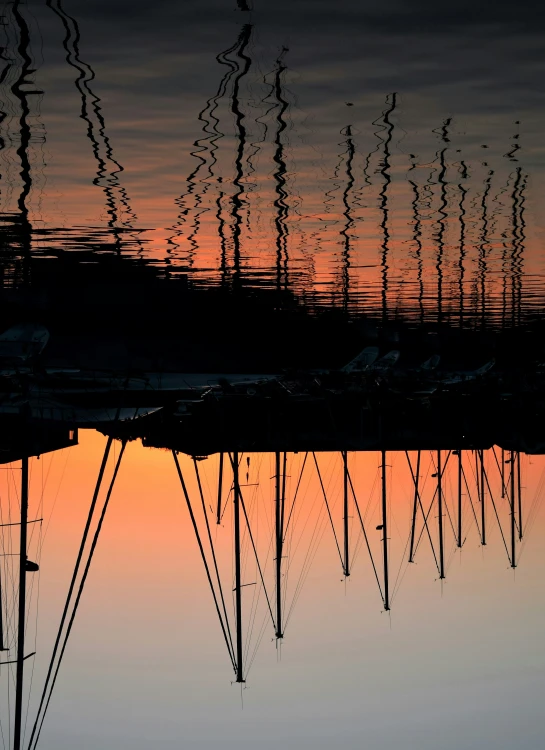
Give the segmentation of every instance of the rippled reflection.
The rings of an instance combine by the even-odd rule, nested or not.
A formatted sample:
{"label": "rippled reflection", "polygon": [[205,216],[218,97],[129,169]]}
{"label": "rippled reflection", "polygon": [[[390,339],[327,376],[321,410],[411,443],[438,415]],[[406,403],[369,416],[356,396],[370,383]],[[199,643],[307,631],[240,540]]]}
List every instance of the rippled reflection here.
{"label": "rippled reflection", "polygon": [[10,91],[20,115],[15,141],[3,139],[5,158],[20,171],[20,193],[13,195],[18,211],[3,209],[4,284],[23,284],[36,260],[80,253],[79,261],[99,263],[103,254],[152,267],[159,278],[184,276],[192,289],[220,288],[275,291],[277,307],[296,302],[311,311],[332,308],[382,319],[457,325],[516,326],[541,309],[542,286],[537,257],[527,258],[526,206],[529,174],[520,159],[523,148],[518,120],[512,122],[512,134],[504,143],[480,144],[480,160],[464,145],[468,137],[454,114],[416,138],[404,128],[405,118],[398,93],[385,93],[383,107],[371,122],[362,121],[354,102],[346,102],[346,124],[338,131],[321,132],[337,155],[323,160],[308,147],[292,88],[291,49],[283,48],[272,64],[257,56],[254,25],[244,24],[231,46],[217,54],[218,84],[194,119],[200,133],[189,152],[193,163],[179,195],[170,199],[177,216],[163,243],[154,239],[157,232],[140,226],[123,181],[123,171],[107,129],[107,112],[94,90],[98,81],[93,68],[80,57],[81,34],[76,19],[54,0],[47,5],[63,25],[65,54],[80,100],[81,138],[87,135],[97,169],[92,183],[102,191],[107,219],[104,227],[55,229],[53,217],[40,218],[35,203],[45,185],[31,187],[38,168],[31,142],[38,130],[40,92],[27,89],[34,75],[27,24],[16,3],[8,23],[5,80],[13,80]]}

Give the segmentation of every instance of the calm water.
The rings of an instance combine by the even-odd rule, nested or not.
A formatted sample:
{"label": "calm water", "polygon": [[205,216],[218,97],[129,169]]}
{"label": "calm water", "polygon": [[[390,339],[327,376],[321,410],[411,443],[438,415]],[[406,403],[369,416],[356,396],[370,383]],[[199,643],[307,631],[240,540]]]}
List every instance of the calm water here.
{"label": "calm water", "polygon": [[[42,354],[14,357],[0,337],[0,647],[0,722],[2,748],[239,747],[425,749],[541,747],[545,733],[541,696],[545,685],[542,492],[545,480],[543,346],[545,205],[544,13],[532,2],[438,5],[433,3],[234,0],[127,2],[35,0],[3,4],[0,112],[0,330],[21,324],[45,326],[51,336]],[[26,575],[24,667],[18,657],[21,529],[26,457],[30,455],[27,557],[41,568]],[[61,619],[82,535],[85,543],[71,604],[84,581],[75,619]],[[340,370],[365,347],[377,348],[370,369]],[[84,529],[102,461],[105,472],[87,537]],[[17,684],[23,674],[21,743],[17,739]],[[59,624],[70,633],[65,652],[54,646]],[[391,365],[379,359],[393,349],[400,357]]]}

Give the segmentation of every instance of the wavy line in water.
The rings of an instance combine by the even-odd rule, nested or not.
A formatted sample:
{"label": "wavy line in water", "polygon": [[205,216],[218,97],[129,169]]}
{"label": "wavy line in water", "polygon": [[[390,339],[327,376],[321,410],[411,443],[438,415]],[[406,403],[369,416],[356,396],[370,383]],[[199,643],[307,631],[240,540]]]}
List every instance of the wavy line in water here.
{"label": "wavy line in water", "polygon": [[233,269],[233,283],[236,289],[241,285],[241,233],[244,186],[242,182],[244,175],[243,162],[247,138],[247,131],[244,123],[245,116],[241,108],[240,97],[240,88],[241,82],[251,69],[252,59],[245,53],[251,38],[253,26],[247,23],[243,28],[239,37],[239,43],[237,49],[237,61],[238,71],[234,77],[233,90],[231,101],[231,111],[234,116],[236,125],[236,137],[238,142],[235,161],[235,174],[233,181],[235,192],[231,198],[231,215],[233,223],[232,230]]}
{"label": "wavy line in water", "polygon": [[351,125],[347,125],[341,132],[342,135],[346,135],[346,140],[343,145],[346,145],[345,157],[346,177],[346,181],[342,196],[342,200],[344,209],[343,214],[345,218],[345,223],[340,232],[343,239],[342,262],[342,288],[343,310],[347,313],[349,306],[351,252],[350,241],[351,241],[350,232],[354,225],[354,221],[352,217],[352,207],[350,201],[351,194],[355,181],[353,171],[353,164],[355,152],[354,141],[353,143]]}
{"label": "wavy line in water", "polygon": [[284,153],[284,145],[282,136],[287,127],[284,116],[288,108],[288,102],[284,97],[282,91],[282,76],[286,69],[281,56],[277,61],[274,79],[274,94],[277,105],[277,110],[275,119],[277,124],[274,140],[275,149],[273,154],[273,158],[276,168],[273,174],[276,196],[273,204],[276,210],[274,221],[275,231],[276,259],[276,279],[277,291],[280,292],[281,288],[287,289],[289,284],[288,273],[288,251],[287,247],[288,233],[287,223],[289,208],[287,203],[288,193],[286,189],[286,180],[287,168]]}
{"label": "wavy line in water", "polygon": [[388,315],[388,286],[389,282],[388,278],[389,266],[388,264],[390,233],[388,226],[389,216],[388,198],[389,198],[388,190],[391,183],[390,166],[390,144],[393,136],[394,126],[390,119],[390,115],[395,111],[397,104],[397,95],[395,92],[390,95],[390,101],[386,100],[388,106],[384,111],[382,116],[385,129],[387,134],[385,139],[383,139],[383,157],[382,166],[380,172],[383,178],[383,184],[379,195],[382,218],[380,225],[383,235],[381,246],[381,266],[382,288],[381,292],[382,304],[382,316],[383,322],[386,322]]}
{"label": "wavy line in water", "polygon": [[[81,59],[79,46],[81,38],[79,25],[75,18],[65,11],[60,0],[47,0],[47,5],[60,19],[66,34],[63,40],[67,63],[80,74],[74,82],[81,96],[81,106],[80,117],[87,125],[87,136],[90,140],[94,157],[97,163],[97,171],[92,183],[102,188],[105,194],[106,208],[109,218],[108,225],[114,232],[119,253],[120,247],[119,224],[128,229],[133,229],[133,223],[137,223],[137,217],[132,207],[127,191],[120,182],[119,175],[125,170],[120,162],[115,158],[112,145],[106,130],[105,118],[100,104],[101,100],[91,87],[91,82],[96,80],[96,74],[92,66]],[[120,217],[123,212],[127,215],[126,220]],[[137,245],[142,246],[137,238]]]}

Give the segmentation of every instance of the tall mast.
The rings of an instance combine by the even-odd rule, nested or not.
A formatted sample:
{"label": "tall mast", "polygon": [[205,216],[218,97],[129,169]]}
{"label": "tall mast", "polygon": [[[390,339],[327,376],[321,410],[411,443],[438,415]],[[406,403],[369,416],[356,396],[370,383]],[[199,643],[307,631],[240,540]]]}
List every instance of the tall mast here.
{"label": "tall mast", "polygon": [[387,501],[386,465],[386,451],[382,450],[381,454],[382,460],[382,506],[383,556],[384,578],[384,605],[386,611],[390,610],[389,591],[388,564],[388,556]]}
{"label": "tall mast", "polygon": [[[23,279],[26,284],[29,280],[29,267],[32,229],[29,218],[28,200],[32,185],[31,168],[29,156],[29,148],[31,140],[31,128],[29,123],[30,111],[26,90],[22,87],[28,84],[32,69],[32,61],[30,55],[30,35],[28,26],[19,9],[20,1],[16,0],[13,5],[13,16],[19,32],[19,41],[17,51],[21,61],[20,73],[11,88],[20,105],[20,116],[19,120],[20,142],[17,152],[21,167],[20,174],[22,185],[18,200],[23,242]],[[17,633],[16,680],[15,691],[14,741],[13,750],[20,750],[22,721],[25,635],[26,605],[27,532],[28,518],[28,497],[29,461],[26,449],[26,442],[23,438],[23,454],[21,466],[21,502],[19,565],[19,583]],[[23,433],[26,428],[27,406],[23,406],[21,413]],[[23,392],[27,389],[24,385]]]}
{"label": "tall mast", "polygon": [[505,496],[505,451],[503,447],[501,450],[501,472],[502,492],[501,497],[504,498]]}
{"label": "tall mast", "polygon": [[29,463],[28,456],[24,455],[22,459],[21,474],[21,511],[20,534],[19,579],[18,619],[17,654],[16,679],[16,695],[14,729],[14,750],[21,750],[21,736],[23,693],[24,661],[25,635],[26,595],[27,538],[28,512],[28,493]]}
{"label": "tall mast", "polygon": [[218,489],[217,505],[216,516],[216,520],[218,526],[221,522],[222,510],[222,500],[223,478],[224,457],[224,453],[220,451],[219,458],[219,466]]}
{"label": "tall mast", "polygon": [[4,640],[4,630],[3,619],[2,604],[3,600],[2,587],[2,583],[1,566],[0,569],[0,652],[9,650],[5,647]]}
{"label": "tall mast", "polygon": [[511,458],[510,494],[511,528],[511,567],[516,568],[516,550],[515,545],[516,533],[515,535],[516,528],[515,505],[515,473],[516,469],[515,462],[515,452],[511,451],[510,459]]}
{"label": "tall mast", "polygon": [[521,486],[521,472],[520,451],[516,451],[517,478],[518,505],[518,514],[519,536],[519,541],[522,541],[523,535],[522,503]]}
{"label": "tall mast", "polygon": [[457,545],[460,549],[462,546],[462,478],[463,474],[462,459],[462,451],[461,448],[458,452],[458,480],[457,484],[458,494],[458,514]]}
{"label": "tall mast", "polygon": [[239,456],[237,450],[233,454],[233,492],[234,514],[234,533],[235,555],[235,596],[236,618],[236,683],[244,683],[243,672],[242,620],[241,564],[240,533],[240,496],[239,473]]}
{"label": "tall mast", "polygon": [[347,578],[350,574],[349,548],[348,501],[348,470],[347,451],[342,451],[343,465],[343,522],[344,534],[344,563],[343,561],[344,574]]}
{"label": "tall mast", "polygon": [[482,545],[485,546],[486,544],[485,505],[485,482],[484,459],[484,451],[480,449],[477,453],[480,459],[480,473],[481,517],[481,525]]}
{"label": "tall mast", "polygon": [[444,550],[443,514],[442,470],[441,459],[441,451],[437,450],[437,483],[438,505],[438,524],[439,546],[439,569],[440,579],[445,579]]}
{"label": "tall mast", "polygon": [[281,456],[278,450],[275,454],[275,499],[276,543],[276,638],[283,638],[282,623],[282,588],[281,584],[282,568],[283,536],[284,534],[283,523],[283,514],[284,497],[281,466]]}

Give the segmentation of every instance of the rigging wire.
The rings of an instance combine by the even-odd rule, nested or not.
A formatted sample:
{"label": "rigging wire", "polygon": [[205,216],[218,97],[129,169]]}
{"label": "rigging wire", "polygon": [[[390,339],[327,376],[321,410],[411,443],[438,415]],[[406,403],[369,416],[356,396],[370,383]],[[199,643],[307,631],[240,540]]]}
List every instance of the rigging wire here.
{"label": "rigging wire", "polygon": [[[103,523],[117,476],[126,445],[126,440],[123,440],[121,449],[116,462],[113,474],[91,544],[84,570],[81,579],[71,615],[68,624],[50,688],[48,698],[43,710],[39,727],[36,733],[36,738],[34,742],[34,748],[36,748],[51,699],[66,648],[84,588]],[[32,740],[39,717],[39,713],[34,724],[30,740],[29,741],[28,750],[31,750],[32,744]]]}
{"label": "rigging wire", "polygon": [[56,638],[36,716],[28,746],[30,750],[37,730],[38,721],[44,705],[45,699],[51,678],[54,663],[59,647],[65,622],[68,616],[68,612],[80,567],[90,528],[93,518],[98,497],[103,478],[113,441],[113,439],[110,435],[107,440],[89,511],[72,576]]}
{"label": "rigging wire", "polygon": [[350,472],[347,472],[349,482],[352,494],[357,511],[365,541],[379,590],[382,599],[384,600],[384,596],[380,580],[370,546],[365,527],[351,478]]}
{"label": "rigging wire", "polygon": [[337,536],[334,525],[330,508],[322,478],[315,452],[312,452],[318,475],[322,492],[327,510],[332,529],[335,542],[341,563],[341,566],[343,566],[342,556]]}
{"label": "rigging wire", "polygon": [[221,613],[220,609],[205,553],[191,503],[176,452],[172,449],[172,453],[180,481],[194,530],[205,569],[208,581],[211,591],[225,641],[229,655],[234,670],[236,673],[236,662],[234,654],[231,649],[225,625]]}
{"label": "rigging wire", "polygon": [[195,457],[193,460],[202,506],[207,532],[209,542],[220,595],[225,618],[225,622],[232,653],[234,653],[234,649],[225,602],[221,581],[218,568],[216,556],[206,509],[198,465]]}

